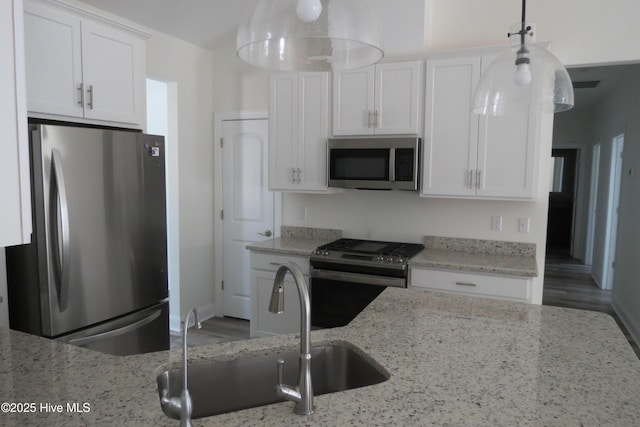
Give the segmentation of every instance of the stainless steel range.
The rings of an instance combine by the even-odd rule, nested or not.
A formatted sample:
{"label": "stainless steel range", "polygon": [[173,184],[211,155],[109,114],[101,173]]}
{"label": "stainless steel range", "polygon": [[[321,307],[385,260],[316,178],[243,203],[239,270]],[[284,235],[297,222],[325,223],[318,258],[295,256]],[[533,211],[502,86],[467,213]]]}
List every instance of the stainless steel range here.
{"label": "stainless steel range", "polygon": [[387,287],[407,287],[408,260],[425,248],[422,244],[350,239],[343,238],[316,248],[310,258],[311,274],[312,326],[328,328],[346,325],[354,318]]}

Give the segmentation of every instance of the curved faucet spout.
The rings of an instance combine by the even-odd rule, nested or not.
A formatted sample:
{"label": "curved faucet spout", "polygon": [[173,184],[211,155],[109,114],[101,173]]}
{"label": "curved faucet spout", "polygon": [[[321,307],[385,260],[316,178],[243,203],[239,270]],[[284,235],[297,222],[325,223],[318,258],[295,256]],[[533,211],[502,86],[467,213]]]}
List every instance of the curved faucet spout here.
{"label": "curved faucet spout", "polygon": [[278,394],[285,399],[296,402],[295,413],[302,415],[309,415],[314,412],[312,383],[311,382],[311,348],[310,340],[311,324],[311,315],[309,290],[302,271],[295,263],[289,262],[281,265],[276,272],[269,309],[272,313],[280,313],[284,312],[284,279],[287,273],[291,273],[299,294],[301,317],[299,380],[298,387],[294,389],[281,383],[281,375],[283,362],[279,364],[279,383],[276,387]]}
{"label": "curved faucet spout", "polygon": [[193,308],[186,314],[183,325],[183,389],[180,398],[179,406],[180,412],[180,427],[192,427],[191,419],[192,411],[193,410],[191,397],[188,390],[187,359],[188,361],[187,352],[187,334],[191,317],[192,314],[195,319],[195,325],[198,330],[203,326],[199,320],[197,309]]}

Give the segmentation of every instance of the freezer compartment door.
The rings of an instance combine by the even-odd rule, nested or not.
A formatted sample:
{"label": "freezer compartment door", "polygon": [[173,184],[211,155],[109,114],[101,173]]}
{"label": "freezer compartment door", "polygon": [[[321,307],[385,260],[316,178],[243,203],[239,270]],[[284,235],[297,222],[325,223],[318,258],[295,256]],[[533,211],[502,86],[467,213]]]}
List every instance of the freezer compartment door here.
{"label": "freezer compartment door", "polygon": [[47,125],[40,125],[32,135],[33,166],[40,188],[34,190],[36,201],[35,220],[39,258],[43,336],[57,337],[152,305],[167,298],[166,220],[165,202],[164,143],[163,138],[132,132]]}
{"label": "freezer compartment door", "polygon": [[157,351],[168,350],[170,346],[169,325],[169,306],[167,301],[160,304],[78,332],[58,338],[59,341],[114,355],[131,355]]}

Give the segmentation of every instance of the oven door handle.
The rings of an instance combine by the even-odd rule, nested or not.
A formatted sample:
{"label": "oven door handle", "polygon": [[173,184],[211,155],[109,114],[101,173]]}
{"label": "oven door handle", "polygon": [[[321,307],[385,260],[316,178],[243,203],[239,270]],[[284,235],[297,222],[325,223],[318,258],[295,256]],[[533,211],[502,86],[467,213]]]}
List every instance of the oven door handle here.
{"label": "oven door handle", "polygon": [[402,288],[406,287],[406,280],[403,278],[396,278],[346,272],[339,272],[328,270],[322,270],[311,268],[310,274],[311,278],[357,283],[361,284],[381,286],[400,287]]}

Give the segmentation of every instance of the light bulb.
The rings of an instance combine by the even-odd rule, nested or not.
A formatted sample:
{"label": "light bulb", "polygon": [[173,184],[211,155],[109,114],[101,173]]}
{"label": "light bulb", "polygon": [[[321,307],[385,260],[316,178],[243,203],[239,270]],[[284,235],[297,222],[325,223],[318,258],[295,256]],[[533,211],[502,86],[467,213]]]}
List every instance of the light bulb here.
{"label": "light bulb", "polygon": [[516,71],[514,75],[514,82],[519,86],[525,86],[530,84],[532,77],[530,69],[528,63],[521,63],[516,66]]}
{"label": "light bulb", "polygon": [[296,13],[299,19],[304,22],[309,23],[317,20],[322,12],[322,5],[321,0],[298,0],[296,8]]}

